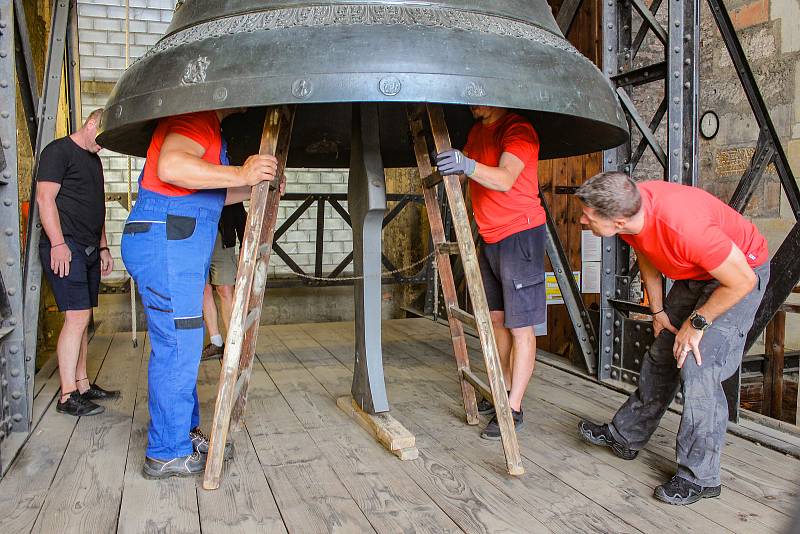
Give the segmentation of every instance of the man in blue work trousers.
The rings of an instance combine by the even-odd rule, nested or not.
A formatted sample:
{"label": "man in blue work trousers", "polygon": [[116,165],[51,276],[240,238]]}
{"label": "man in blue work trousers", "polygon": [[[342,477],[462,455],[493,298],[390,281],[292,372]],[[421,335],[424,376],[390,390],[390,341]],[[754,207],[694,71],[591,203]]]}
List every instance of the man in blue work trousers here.
{"label": "man in blue work trousers", "polygon": [[[126,223],[122,241],[122,258],[139,291],[146,313],[152,349],[148,367],[150,424],[144,469],[144,477],[157,479],[173,476],[193,476],[204,471],[209,441],[199,430],[199,405],[196,388],[196,382],[203,341],[203,294],[222,207],[249,198],[252,185],[275,179],[278,163],[274,156],[251,155],[242,166],[228,166],[226,148],[221,133],[221,121],[227,116],[243,110],[235,109],[193,113],[161,119],[153,134],[140,180],[138,199]],[[232,455],[232,448],[226,446],[226,459]]]}

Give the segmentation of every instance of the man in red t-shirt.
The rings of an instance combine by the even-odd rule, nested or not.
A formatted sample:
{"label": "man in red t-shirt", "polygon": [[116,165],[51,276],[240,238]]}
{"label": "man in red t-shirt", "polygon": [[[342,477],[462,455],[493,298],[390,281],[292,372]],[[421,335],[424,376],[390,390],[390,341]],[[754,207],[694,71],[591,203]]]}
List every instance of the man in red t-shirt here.
{"label": "man in red t-shirt", "polygon": [[[522,399],[534,369],[536,348],[534,326],[545,322],[546,316],[544,277],[544,248],[546,216],[539,198],[538,175],[539,140],[533,126],[520,115],[503,108],[474,105],[470,110],[477,121],[471,130],[464,151],[449,150],[437,155],[437,166],[442,175],[463,173],[470,180],[469,185],[474,215],[481,237],[479,263],[496,339],[505,383],[509,391],[509,400],[516,429],[523,423]],[[496,414],[481,434],[482,438],[497,440],[501,437]],[[486,415],[496,413],[492,404],[487,398],[478,403],[479,413]]]}
{"label": "man in red t-shirt", "polygon": [[[196,383],[203,338],[202,306],[204,289],[222,207],[249,198],[251,187],[261,182],[273,180],[277,171],[277,159],[272,156],[255,155],[247,159],[242,167],[221,165],[226,158],[226,147],[221,132],[221,120],[239,110],[221,110],[195,113],[161,119],[153,134],[139,186],[138,199],[125,225],[122,242],[123,260],[140,294],[147,318],[151,352],[148,371],[150,424],[143,472],[146,478],[164,478],[172,476],[191,476],[204,471],[209,442],[199,429],[200,419]],[[234,449],[226,444],[225,457],[230,458]]]}
{"label": "man in red t-shirt", "polygon": [[[575,195],[584,203],[582,220],[597,236],[608,237],[618,235],[636,251],[642,279],[648,293],[656,338],[643,361],[637,389],[606,426],[582,420],[578,427],[582,438],[591,443],[610,447],[617,456],[631,461],[646,444],[678,390],[682,389],[684,407],[676,445],[678,468],[675,477],[655,489],[654,497],[671,504],[685,505],[720,494],[720,460],[728,418],[728,406],[722,382],[735,373],[740,365],[747,335],[769,279],[769,260],[766,240],[750,222],[726,204],[703,190],[661,181],[653,181],[636,184],[624,173],[610,172],[597,175],[582,185]],[[664,301],[662,274],[676,281]]]}

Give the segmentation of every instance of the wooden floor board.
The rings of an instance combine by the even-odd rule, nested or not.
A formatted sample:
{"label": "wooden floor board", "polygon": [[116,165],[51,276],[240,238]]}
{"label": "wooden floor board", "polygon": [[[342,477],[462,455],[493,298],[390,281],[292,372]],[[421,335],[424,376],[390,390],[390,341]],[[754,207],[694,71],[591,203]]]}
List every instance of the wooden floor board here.
{"label": "wooden floor board", "polygon": [[[122,500],[119,512],[118,533],[163,532],[193,534],[200,531],[197,495],[200,479],[174,477],[162,480],[149,480],[144,478],[142,471],[147,441],[147,430],[149,421],[148,406],[148,398],[147,365],[142,365],[138,377],[136,404],[133,417],[130,442],[126,465]],[[145,345],[145,360],[149,359],[150,347],[149,340]]]}
{"label": "wooden floor board", "polygon": [[[545,430],[551,441],[559,438],[563,447],[568,448],[584,449],[595,458],[606,463],[617,463],[616,468],[651,488],[672,475],[667,469],[668,463],[662,461],[661,471],[653,470],[651,466],[618,460],[606,451],[587,446],[575,438],[575,426],[578,418],[564,419],[569,414],[553,407],[545,411],[538,409],[547,398],[552,399],[558,392],[548,391],[549,395],[535,400],[526,400],[528,420],[536,420],[536,434],[538,438]],[[770,532],[769,528],[757,520],[762,517],[766,522],[781,525],[785,523],[784,519],[768,508],[749,501],[742,502],[754,512],[748,515],[746,506],[744,511],[736,509],[735,503],[724,503],[718,500],[704,502],[701,515],[714,522],[724,524],[719,526],[736,530],[746,527],[750,531]],[[530,430],[529,424],[519,434],[521,442]],[[455,377],[452,390],[454,396],[458,394]],[[536,379],[528,392],[536,390]],[[560,426],[553,426],[553,420],[560,420]],[[411,352],[424,355],[424,351],[411,351]],[[531,414],[531,406],[539,413]]]}
{"label": "wooden floor board", "polygon": [[[107,403],[107,414],[78,420],[56,413],[52,401],[59,388],[57,366],[49,362],[36,377],[34,408],[41,421],[0,484],[0,532],[261,532],[462,532],[654,533],[701,532],[781,533],[788,524],[800,489],[800,462],[729,433],[722,463],[723,496],[686,507],[671,507],[652,499],[652,488],[674,472],[674,442],[680,416],[669,412],[637,460],[629,463],[579,440],[574,429],[580,417],[607,421],[627,396],[540,361],[525,399],[526,423],[518,434],[526,473],[519,478],[507,475],[501,444],[479,439],[480,426],[467,426],[448,328],[430,321],[411,319],[383,323],[384,370],[393,416],[415,435],[421,458],[406,463],[395,458],[336,406],[336,398],[350,393],[354,360],[354,323],[262,326],[243,430],[232,435],[237,457],[225,466],[220,490],[202,491],[199,479],[144,480],[141,473],[147,437],[147,344],[133,350],[129,334],[98,334],[90,344],[89,374],[104,386],[123,389],[123,398]],[[211,415],[220,365],[215,361],[201,364],[198,383],[204,423]],[[477,339],[468,338],[472,367],[479,376],[485,373]]]}
{"label": "wooden floor board", "polygon": [[[56,412],[54,403],[49,402],[35,433],[24,445],[13,464],[0,482],[0,516],[4,532],[30,532],[39,514],[77,423],[77,418]],[[113,335],[105,335],[97,337],[89,347],[87,366],[88,376],[94,380],[102,365],[113,339]]]}
{"label": "wooden floor board", "polygon": [[[212,491],[207,491],[198,486],[197,493],[201,527],[204,534],[223,534],[265,532],[278,534],[287,532],[265,474],[261,468],[254,446],[247,430],[230,433],[229,438],[234,446],[234,458],[224,464],[224,474],[219,489]],[[214,360],[201,363],[198,378],[198,395],[201,400],[201,426],[206,429],[210,428],[220,371],[220,364]]]}
{"label": "wooden floor board", "polygon": [[[106,408],[105,412],[96,416],[80,417],[33,530],[37,533],[55,534],[63,532],[111,532],[116,529],[118,511],[122,494],[125,463],[121,460],[127,456],[137,384],[128,377],[138,375],[142,361],[144,335],[139,336],[139,349],[130,354],[125,349],[131,346],[130,338],[116,334],[96,381],[108,390],[120,390],[121,396],[116,399],[97,402]],[[91,507],[85,509],[86,503],[92,503]]]}

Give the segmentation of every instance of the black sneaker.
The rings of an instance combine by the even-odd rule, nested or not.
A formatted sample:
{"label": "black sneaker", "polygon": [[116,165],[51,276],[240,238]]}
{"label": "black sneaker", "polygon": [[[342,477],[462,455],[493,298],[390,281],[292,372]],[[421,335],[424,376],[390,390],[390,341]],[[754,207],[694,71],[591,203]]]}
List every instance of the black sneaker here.
{"label": "black sneaker", "polygon": [[[496,413],[482,432],[481,431],[480,437],[484,439],[497,441],[501,439],[501,433]],[[522,410],[518,411],[511,409],[512,415],[514,422],[515,430],[519,430],[523,423],[523,414]]]}
{"label": "black sneaker", "polygon": [[480,402],[477,403],[477,407],[479,415],[491,415],[495,414],[495,408],[492,402],[484,398],[482,398]]}
{"label": "black sneaker", "polygon": [[100,400],[115,399],[120,397],[120,391],[116,390],[106,390],[94,383],[90,383],[90,387],[88,390],[81,394],[84,399],[93,400]]}
{"label": "black sneaker", "polygon": [[206,457],[195,451],[191,455],[174,458],[170,460],[158,460],[150,457],[146,457],[143,467],[143,474],[146,479],[162,479],[174,476],[183,477],[195,476],[204,472],[206,463]]}
{"label": "black sneaker", "polygon": [[221,359],[224,354],[224,346],[217,346],[210,342],[203,350],[201,354],[201,361],[205,361],[215,359]]}
{"label": "black sneaker", "polygon": [[659,500],[674,505],[686,505],[691,504],[705,498],[711,498],[720,496],[721,492],[721,486],[709,487],[703,487],[679,476],[675,474],[670,481],[655,488],[654,497]]}
{"label": "black sneaker", "polygon": [[[496,413],[494,405],[492,401],[486,398],[482,398],[480,402],[477,403],[478,411],[479,415],[492,415]],[[507,391],[507,395],[510,395],[510,391]]]}
{"label": "black sneaker", "polygon": [[[208,453],[210,442],[209,438],[201,431],[198,426],[190,431],[189,437],[191,439],[194,450],[205,457]],[[226,442],[223,457],[224,460],[231,460],[234,455],[234,446],[232,442]]]}
{"label": "black sneaker", "polygon": [[626,447],[614,438],[609,429],[607,424],[603,425],[598,425],[586,420],[581,420],[578,425],[579,435],[585,441],[592,444],[601,446],[610,447],[615,455],[625,460],[634,460],[638,455],[639,450],[634,450]]}
{"label": "black sneaker", "polygon": [[64,402],[58,401],[56,407],[58,412],[74,416],[88,416],[100,414],[104,412],[105,408],[84,397],[76,390],[70,393],[68,399]]}

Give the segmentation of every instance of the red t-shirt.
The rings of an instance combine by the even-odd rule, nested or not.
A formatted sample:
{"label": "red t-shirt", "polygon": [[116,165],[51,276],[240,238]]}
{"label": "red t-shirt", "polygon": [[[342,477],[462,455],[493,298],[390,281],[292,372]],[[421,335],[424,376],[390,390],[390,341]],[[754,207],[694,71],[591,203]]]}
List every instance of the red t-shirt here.
{"label": "red t-shirt", "polygon": [[215,111],[208,111],[169,117],[160,120],[153,135],[148,149],[145,167],[141,185],[148,190],[169,196],[183,196],[197,191],[177,186],[163,182],[158,176],[158,161],[164,140],[169,133],[180,134],[200,144],[206,150],[202,159],[213,164],[220,164],[220,156],[222,140],[219,120]]}
{"label": "red t-shirt", "polygon": [[542,225],[546,222],[546,216],[539,199],[538,172],[538,162],[539,144],[537,133],[528,121],[516,113],[510,112],[488,126],[479,121],[471,129],[464,151],[467,156],[487,166],[498,167],[502,153],[507,152],[518,158],[526,165],[510,190],[506,192],[495,191],[484,187],[474,181],[470,181],[469,185],[475,219],[481,236],[488,243],[495,243],[515,233]]}
{"label": "red t-shirt", "polygon": [[709,272],[719,267],[729,255],[734,244],[743,252],[750,266],[756,268],[769,260],[767,242],[754,225],[725,203],[702,189],[675,184],[663,181],[649,181],[638,185],[642,198],[645,220],[643,229],[638,235],[620,234],[621,238],[632,246],[638,254],[642,254],[664,275],[674,280],[706,280],[712,278]]}

